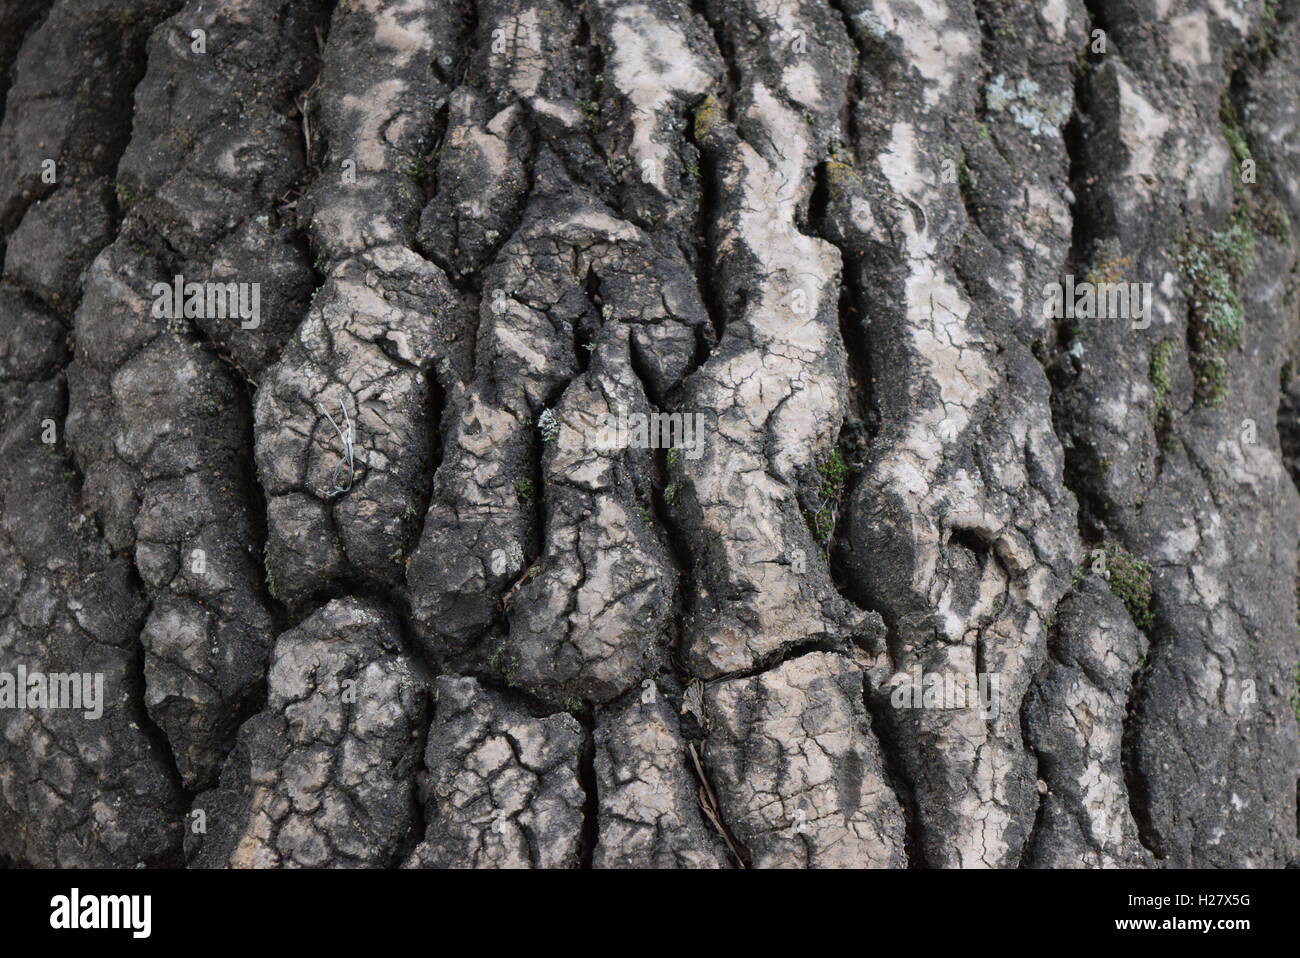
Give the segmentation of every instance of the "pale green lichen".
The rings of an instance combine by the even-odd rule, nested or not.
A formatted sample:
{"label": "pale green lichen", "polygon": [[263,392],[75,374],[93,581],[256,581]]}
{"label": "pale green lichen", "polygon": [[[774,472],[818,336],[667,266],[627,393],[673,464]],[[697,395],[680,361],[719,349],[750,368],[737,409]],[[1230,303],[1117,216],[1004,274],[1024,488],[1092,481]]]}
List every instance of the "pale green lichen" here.
{"label": "pale green lichen", "polygon": [[537,424],[543,442],[553,442],[558,438],[560,427],[559,421],[549,408],[544,408],[538,419]]}
{"label": "pale green lichen", "polygon": [[1013,82],[1000,73],[990,79],[984,90],[987,109],[992,112],[1007,111],[1017,124],[1030,131],[1033,135],[1056,134],[1068,119],[1072,110],[1072,93],[1046,94],[1035,80],[1025,77]]}

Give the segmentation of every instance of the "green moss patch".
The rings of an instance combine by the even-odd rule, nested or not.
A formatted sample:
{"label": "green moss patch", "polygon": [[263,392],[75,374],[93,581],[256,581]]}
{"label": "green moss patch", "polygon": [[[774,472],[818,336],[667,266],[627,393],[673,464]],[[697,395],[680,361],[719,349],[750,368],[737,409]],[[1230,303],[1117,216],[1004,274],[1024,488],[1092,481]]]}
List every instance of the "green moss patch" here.
{"label": "green moss patch", "polygon": [[1172,404],[1170,398],[1171,383],[1169,366],[1174,350],[1174,342],[1165,340],[1157,344],[1152,353],[1149,372],[1149,376],[1153,392],[1153,400],[1151,413],[1152,421],[1158,428],[1166,424],[1172,411]]}
{"label": "green moss patch", "polygon": [[1254,254],[1255,232],[1239,217],[1228,229],[1185,243],[1179,261],[1188,285],[1189,307],[1189,349],[1197,402],[1204,405],[1218,405],[1227,397],[1227,355],[1240,345],[1244,312],[1239,293],[1240,284]]}
{"label": "green moss patch", "polygon": [[1120,545],[1111,543],[1105,549],[1107,578],[1110,589],[1125,605],[1133,621],[1138,628],[1145,630],[1154,622],[1152,606],[1151,568],[1149,564],[1135,557]]}
{"label": "green moss patch", "polygon": [[828,455],[817,463],[815,468],[819,477],[819,483],[817,491],[818,507],[811,518],[811,525],[815,540],[825,548],[829,545],[830,538],[834,530],[839,507],[850,470],[838,449],[833,449]]}

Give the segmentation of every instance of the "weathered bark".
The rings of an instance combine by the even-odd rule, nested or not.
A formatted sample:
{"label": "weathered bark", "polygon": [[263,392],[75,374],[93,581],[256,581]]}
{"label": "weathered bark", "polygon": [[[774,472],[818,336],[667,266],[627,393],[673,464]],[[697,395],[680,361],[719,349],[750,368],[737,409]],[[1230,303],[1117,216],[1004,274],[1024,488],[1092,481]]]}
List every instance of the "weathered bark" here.
{"label": "weathered bark", "polygon": [[[0,701],[0,860],[42,866],[341,867],[1278,867],[1297,862],[1300,468],[1300,1],[1266,0],[433,0],[0,0],[0,673],[101,673],[103,714]],[[1053,311],[1053,284],[1150,284],[1119,316]],[[259,294],[256,321],[208,303],[164,316],[159,304],[176,279]]]}

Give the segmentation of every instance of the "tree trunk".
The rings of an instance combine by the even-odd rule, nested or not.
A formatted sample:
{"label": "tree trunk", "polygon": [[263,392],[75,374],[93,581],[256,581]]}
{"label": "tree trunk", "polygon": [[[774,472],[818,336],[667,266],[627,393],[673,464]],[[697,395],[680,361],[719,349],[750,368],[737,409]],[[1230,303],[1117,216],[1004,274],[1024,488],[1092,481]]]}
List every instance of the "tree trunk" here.
{"label": "tree trunk", "polygon": [[1300,3],[1295,0],[783,0],[0,0],[0,237],[0,684],[0,861],[32,866],[743,867],[1283,866],[1297,861],[1300,364]]}

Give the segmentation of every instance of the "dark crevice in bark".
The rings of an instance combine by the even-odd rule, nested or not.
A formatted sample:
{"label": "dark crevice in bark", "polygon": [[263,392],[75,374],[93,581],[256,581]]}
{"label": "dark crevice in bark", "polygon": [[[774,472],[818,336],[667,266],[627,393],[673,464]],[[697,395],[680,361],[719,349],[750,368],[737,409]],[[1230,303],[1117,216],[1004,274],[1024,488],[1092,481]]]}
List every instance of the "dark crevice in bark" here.
{"label": "dark crevice in bark", "polygon": [[[1062,444],[1064,456],[1064,482],[1078,501],[1078,528],[1085,545],[1099,543],[1104,540],[1105,507],[1099,494],[1092,490],[1088,466],[1070,439],[1072,431],[1063,397],[1077,374],[1073,367],[1075,360],[1063,350],[1069,339],[1068,320],[1062,319],[1048,329],[1051,336],[1038,360],[1050,359],[1046,369],[1052,392],[1053,429]],[[1073,200],[1070,206],[1072,222],[1072,242],[1064,267],[1067,273],[1074,273],[1084,259],[1095,228],[1085,201],[1089,174],[1083,160],[1086,144],[1083,126],[1088,102],[1085,77],[1076,81],[1076,108],[1063,133],[1070,164],[1069,179]]]}
{"label": "dark crevice in bark", "polygon": [[461,40],[460,48],[455,56],[447,55],[433,64],[432,71],[452,89],[469,82],[469,74],[473,64],[473,58],[481,49],[480,29],[481,25],[479,5],[479,0],[453,0],[460,27],[459,36]]}
{"label": "dark crevice in bark", "polygon": [[712,33],[716,48],[725,68],[723,94],[719,99],[724,107],[727,119],[734,124],[734,106],[736,97],[742,86],[740,69],[734,54],[734,44],[727,33],[727,24],[720,14],[711,10],[714,0],[690,0],[690,5],[693,12],[703,20]]}
{"label": "dark crevice in bark", "polygon": [[[699,749],[705,747],[708,731],[693,713],[682,708],[682,702],[695,679],[682,661],[682,650],[688,621],[694,614],[695,599],[699,592],[693,552],[688,542],[689,536],[677,517],[674,507],[677,491],[673,470],[668,467],[668,449],[655,450],[656,476],[654,492],[654,508],[664,545],[676,579],[673,614],[669,619],[671,632],[667,641],[665,663],[671,671],[673,687],[660,689],[679,716],[682,741],[688,757],[687,764],[695,781],[703,816],[721,836],[739,867],[747,867],[748,857],[735,840],[718,808],[711,808],[705,797],[716,794],[707,780],[702,765],[697,765]],[[645,378],[634,362],[633,367],[644,382]]]}
{"label": "dark crevice in bark", "polygon": [[559,715],[570,715],[587,728],[594,722],[595,708],[592,702],[571,700],[563,705],[557,705],[506,681],[499,672],[475,667],[457,668],[454,663],[434,663],[427,657],[412,657],[428,671],[424,673],[429,680],[440,675],[451,675],[472,678],[486,690],[490,691],[503,700],[504,704],[517,708],[533,718],[543,719]]}
{"label": "dark crevice in bark", "polygon": [[435,373],[431,370],[425,373],[426,391],[426,407],[430,412],[426,426],[426,438],[430,460],[427,466],[427,475],[424,487],[413,507],[415,516],[407,521],[409,531],[402,549],[403,571],[406,563],[423,538],[424,528],[435,493],[437,473],[443,458],[442,424],[448,408],[447,396],[439,384]]}
{"label": "dark crevice in bark", "polygon": [[[1049,327],[1046,341],[1032,350],[1046,372],[1051,394],[1053,430],[1061,443],[1064,456],[1063,482],[1077,500],[1077,528],[1085,551],[1099,547],[1107,540],[1108,509],[1101,491],[1096,488],[1094,470],[1084,451],[1075,445],[1066,396],[1078,374],[1076,359],[1065,351],[1070,338],[1070,320],[1059,319]],[[1088,164],[1088,115],[1092,107],[1091,70],[1102,54],[1088,53],[1088,60],[1077,67],[1074,86],[1074,108],[1062,133],[1069,162],[1068,177],[1070,191],[1071,243],[1063,271],[1075,275],[1086,261],[1103,225],[1093,197],[1096,179]],[[1132,676],[1121,736],[1121,764],[1126,786],[1130,814],[1143,846],[1162,859],[1148,810],[1148,792],[1133,755],[1144,662]],[[1106,30],[1106,21],[1094,4],[1085,4],[1090,19],[1085,31],[1090,39],[1095,29]],[[1035,826],[1026,843],[1024,853],[1032,852],[1043,805],[1040,797]],[[1021,701],[1022,736],[1029,751],[1039,758],[1029,744]],[[1062,596],[1061,603],[1071,593],[1072,587]]]}
{"label": "dark crevice in bark", "polygon": [[[323,74],[324,52],[337,0],[333,1],[323,10],[314,26],[316,41],[316,53],[310,80],[292,100],[299,112],[298,138],[303,160],[303,174],[292,203],[287,205],[291,207],[296,218],[298,200],[306,193],[315,180],[324,174],[323,165],[327,145],[319,127],[313,123],[313,114],[317,112],[317,99]],[[292,234],[296,242],[300,241],[310,247],[310,239],[305,228],[300,223]],[[319,271],[312,268],[319,276]]]}
{"label": "dark crevice in bark", "polygon": [[598,32],[593,25],[593,15],[589,4],[576,0],[572,12],[579,24],[576,40],[577,56],[584,65],[579,77],[584,87],[591,91],[591,100],[597,105],[596,116],[593,121],[592,138],[604,156],[606,151],[600,146],[600,106],[610,99],[603,81],[606,68],[604,50],[596,38]]}
{"label": "dark crevice in bark", "polygon": [[[999,59],[997,52],[998,45],[995,32],[994,22],[1000,19],[1000,11],[995,0],[973,0],[973,8],[980,35],[979,58],[981,72],[980,89],[984,88],[988,79]],[[986,114],[982,104],[977,102],[976,107],[977,116],[983,119]]]}
{"label": "dark crevice in bark", "polygon": [[[406,172],[419,191],[421,211],[434,197],[437,190],[437,178],[436,173],[438,158],[444,142],[449,125],[450,109],[448,102],[444,101],[435,113],[433,122],[434,132],[430,139],[430,143],[421,155],[412,157]],[[412,237],[408,245],[418,251],[418,239]],[[416,231],[418,234],[418,214]]]}
{"label": "dark crevice in bark", "polygon": [[599,842],[599,811],[597,778],[595,768],[594,722],[590,715],[578,717],[584,728],[583,742],[578,765],[578,782],[584,794],[582,822],[579,849],[579,867],[584,870],[593,868],[594,855]]}
{"label": "dark crevice in bark", "polygon": [[[835,503],[821,506],[832,509],[832,524],[825,543],[817,541],[817,528],[811,528],[815,544],[821,545],[832,585],[841,596],[851,603],[867,610],[872,610],[872,606],[865,598],[857,584],[846,554],[852,547],[851,543],[840,538],[840,532],[844,528],[854,492],[862,477],[860,460],[850,453],[849,460],[849,473]],[[863,437],[851,435],[858,428],[854,422],[843,424],[833,448],[842,455],[845,448],[861,453],[866,447]]]}
{"label": "dark crevice in bark", "polygon": [[[867,342],[867,318],[866,305],[854,282],[845,282],[840,291],[840,336],[844,344],[849,376],[849,408],[854,420],[847,425],[845,442],[852,454],[855,466],[865,463],[867,451],[880,433],[880,409],[876,400],[871,364],[871,349]],[[847,498],[850,492],[847,486],[844,493]]]}
{"label": "dark crevice in bark", "polygon": [[811,653],[819,652],[843,655],[848,651],[848,642],[829,639],[810,638],[788,644],[771,652],[757,660],[753,666],[723,673],[709,680],[710,683],[754,678],[777,668],[786,663]]}
{"label": "dark crevice in bark", "polygon": [[[1102,30],[1110,38],[1111,28],[1106,8],[1108,0],[1083,0],[1083,7],[1088,20],[1086,31],[1090,40],[1094,30]],[[1090,57],[1094,63],[1102,54],[1098,54],[1094,57]]]}
{"label": "dark crevice in bark", "polygon": [[318,114],[317,101],[323,71],[324,53],[333,16],[337,4],[335,0],[322,13],[314,28],[317,44],[315,68],[312,72],[312,79],[294,99],[299,115],[299,140],[304,160],[305,176],[294,202],[295,208],[297,201],[318,177],[324,175],[323,163],[328,151],[328,144],[322,130],[314,120]]}
{"label": "dark crevice in bark", "polygon": [[[32,18],[25,23],[20,21],[14,24],[21,33],[21,38],[13,45],[11,58],[4,62],[0,62],[0,125],[6,116],[7,96],[13,80],[12,72],[20,54],[29,37],[44,24],[53,7],[54,0],[46,0],[42,7],[37,7]],[[3,244],[0,244],[0,254],[3,250]]]}
{"label": "dark crevice in bark", "polygon": [[1121,762],[1128,794],[1130,813],[1137,828],[1139,842],[1160,861],[1167,857],[1149,809],[1149,786],[1135,755],[1138,715],[1145,681],[1155,640],[1151,637],[1151,645],[1144,660],[1140,663],[1131,678],[1129,695],[1122,727],[1121,744]]}
{"label": "dark crevice in bark", "polygon": [[[871,443],[879,431],[879,418],[873,393],[869,350],[865,329],[865,301],[850,278],[857,274],[861,259],[858,252],[834,241],[826,224],[831,193],[826,163],[822,162],[814,169],[815,181],[808,203],[807,224],[801,227],[804,232],[836,247],[840,254],[842,266],[836,303],[837,325],[845,351],[845,374],[848,388],[846,417],[836,438],[835,450],[847,461],[848,472],[836,503],[826,506],[833,509],[833,527],[822,545],[832,583],[841,596],[865,609],[873,608],[856,585],[844,554],[849,545],[841,542],[838,534],[847,520],[848,509]],[[812,537],[818,541],[815,528]]]}
{"label": "dark crevice in bark", "polygon": [[[695,253],[693,257],[696,274],[696,283],[702,302],[712,324],[715,342],[721,340],[726,324],[726,313],[721,299],[722,295],[715,272],[717,250],[716,225],[718,221],[721,199],[719,162],[698,140],[694,122],[687,126],[690,142],[698,154],[700,194],[695,231]],[[696,365],[698,368],[707,358],[707,350]]]}
{"label": "dark crevice in bark", "polygon": [[[142,642],[137,635],[137,640],[125,649],[130,658],[130,667],[126,674],[131,685],[128,691],[127,699],[132,717],[151,746],[163,759],[161,765],[185,815],[182,819],[182,828],[188,828],[188,813],[198,792],[185,787],[170,741],[164,731],[155,723],[146,706],[146,661],[147,655]],[[131,567],[131,589],[144,596],[144,586],[136,569]],[[173,867],[181,864],[179,856]]]}
{"label": "dark crevice in bark", "polygon": [[69,364],[73,361],[74,353],[71,328],[66,333],[66,347],[58,368],[44,382],[53,379],[57,381],[58,391],[58,406],[56,412],[56,437],[55,446],[63,461],[63,474],[69,488],[69,496],[73,508],[77,508],[81,500],[85,482],[85,475],[67,441],[67,421],[71,404],[71,398],[68,383],[67,372]]}
{"label": "dark crevice in bark", "polygon": [[[1073,591],[1073,586],[1058,601],[1050,614],[1050,624],[1047,628],[1045,639],[1046,651],[1038,668],[1029,682],[1026,691],[1019,704],[1018,716],[1022,741],[1027,752],[1033,757],[1037,781],[1050,783],[1055,776],[1052,763],[1042,757],[1032,743],[1026,709],[1030,693],[1044,680],[1053,662],[1068,664],[1058,651],[1059,628],[1058,621],[1060,608]],[[1019,868],[1031,867],[1029,858],[1033,853],[1043,825],[1047,797],[1040,793],[1037,800],[1034,821],[1023,845],[1018,864]],[[1082,835],[1088,835],[1089,831],[1087,821],[1080,821]]]}
{"label": "dark crevice in bark", "polygon": [[[669,448],[652,449],[655,465],[655,473],[651,481],[651,508],[657,529],[675,578],[675,588],[673,593],[674,613],[669,620],[670,633],[665,650],[666,663],[671,670],[676,687],[668,693],[675,706],[680,706],[680,698],[693,678],[682,663],[680,651],[685,637],[685,623],[691,615],[698,590],[692,550],[686,541],[688,537],[677,521],[674,506],[679,493],[669,461]],[[630,351],[631,366],[643,390],[648,392],[647,383],[652,381],[634,346]],[[671,406],[675,412],[678,404],[672,402]],[[652,404],[651,409],[655,412],[660,411]]]}
{"label": "dark crevice in bark", "polygon": [[[429,683],[425,721],[420,726],[417,737],[416,763],[414,772],[415,792],[413,799],[413,824],[409,833],[397,846],[393,859],[395,867],[399,867],[408,860],[427,835],[430,823],[437,817],[431,809],[432,803],[429,778],[431,772],[426,763],[426,754],[429,735],[437,722],[439,704],[433,692],[432,676],[427,676]],[[420,659],[412,658],[412,662],[419,664]]]}
{"label": "dark crevice in bark", "polygon": [[828,0],[828,4],[841,18],[846,36],[854,47],[855,61],[849,73],[845,100],[842,106],[840,116],[840,138],[845,144],[849,144],[854,153],[855,163],[861,159],[855,155],[860,133],[856,108],[865,101],[862,89],[862,65],[868,55],[866,44],[856,28],[843,0]]}
{"label": "dark crevice in bark", "polygon": [[658,450],[656,454],[658,473],[664,477],[663,485],[655,491],[655,506],[663,534],[662,538],[677,579],[674,601],[674,613],[669,620],[672,631],[668,641],[667,658],[680,692],[684,693],[693,678],[681,661],[681,652],[687,620],[693,615],[694,601],[698,591],[693,556],[684,533],[675,517],[669,498],[677,495],[672,474],[667,465],[667,450]]}
{"label": "dark crevice in bark", "polygon": [[824,225],[828,188],[825,163],[817,167],[817,184],[813,196],[810,220],[814,225],[814,235],[838,247],[843,264],[838,304],[839,330],[846,354],[846,370],[849,387],[849,424],[845,426],[847,444],[854,466],[862,465],[869,447],[879,433],[880,417],[874,386],[871,352],[866,331],[868,316],[866,297],[856,281],[862,265],[862,256],[859,251],[834,243]]}
{"label": "dark crevice in bark", "polygon": [[1281,454],[1293,483],[1300,491],[1300,371],[1296,371],[1295,365],[1300,359],[1300,342],[1292,346],[1295,353],[1283,363],[1280,373],[1279,403],[1276,417],[1276,426],[1279,436]]}
{"label": "dark crevice in bark", "polygon": [[[585,313],[574,323],[573,332],[572,354],[574,358],[575,378],[589,371],[593,350],[602,327],[586,321],[591,313]],[[604,304],[601,280],[595,269],[589,266],[584,283],[587,302],[600,311]],[[633,363],[636,363],[636,351],[634,347],[630,351]]]}
{"label": "dark crevice in bark", "polygon": [[[1043,795],[1039,794],[1035,810],[1034,820],[1022,846],[1017,867],[1022,868],[1027,867],[1027,859],[1032,854],[1043,823],[1046,802]],[[1037,781],[1042,781],[1051,774],[1038,752],[1031,743],[1028,721],[1025,711],[1025,699],[1022,698],[1018,714],[1022,741],[1026,751],[1033,757]],[[1053,641],[1050,634],[1047,641]],[[1030,687],[1035,683],[1031,680]]]}
{"label": "dark crevice in bark", "polygon": [[898,802],[904,818],[904,852],[908,868],[931,868],[925,853],[925,843],[921,834],[919,805],[914,783],[902,758],[904,752],[901,732],[892,722],[898,715],[889,699],[888,687],[879,691],[871,687],[869,678],[864,677],[864,706],[870,721],[872,734],[879,745],[883,778]]}

